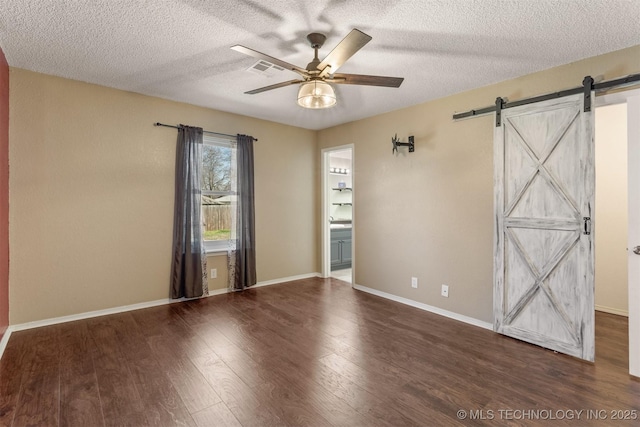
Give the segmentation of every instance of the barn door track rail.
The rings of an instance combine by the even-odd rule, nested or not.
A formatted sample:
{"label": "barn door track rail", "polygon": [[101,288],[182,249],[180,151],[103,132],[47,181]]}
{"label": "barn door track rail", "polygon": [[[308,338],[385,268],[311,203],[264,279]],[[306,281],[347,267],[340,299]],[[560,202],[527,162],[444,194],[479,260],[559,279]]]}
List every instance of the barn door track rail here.
{"label": "barn door track rail", "polygon": [[616,88],[621,88],[640,84],[640,74],[633,74],[622,78],[596,83],[591,76],[586,76],[583,81],[583,85],[581,86],[556,92],[515,101],[509,101],[499,96],[496,100],[495,105],[454,114],[452,119],[456,120],[473,117],[496,112],[496,127],[501,126],[501,111],[508,108],[534,103],[551,99],[555,99],[576,94],[584,93],[585,100],[584,107],[584,111],[591,111],[592,103],[591,95],[592,91],[601,92]]}

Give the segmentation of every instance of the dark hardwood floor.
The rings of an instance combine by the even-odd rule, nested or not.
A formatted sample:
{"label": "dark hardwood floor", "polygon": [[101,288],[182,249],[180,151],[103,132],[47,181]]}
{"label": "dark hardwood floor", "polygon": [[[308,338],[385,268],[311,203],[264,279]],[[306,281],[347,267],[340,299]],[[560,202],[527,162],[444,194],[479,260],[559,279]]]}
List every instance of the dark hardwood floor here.
{"label": "dark hardwood floor", "polygon": [[590,364],[481,329],[351,289],[350,285],[335,279],[309,279],[247,291],[13,333],[0,364],[0,426],[188,425],[193,426],[344,426],[577,425],[640,425],[638,420],[611,420],[615,416],[640,418],[640,382],[628,377],[627,318],[598,313],[596,333],[597,362]]}

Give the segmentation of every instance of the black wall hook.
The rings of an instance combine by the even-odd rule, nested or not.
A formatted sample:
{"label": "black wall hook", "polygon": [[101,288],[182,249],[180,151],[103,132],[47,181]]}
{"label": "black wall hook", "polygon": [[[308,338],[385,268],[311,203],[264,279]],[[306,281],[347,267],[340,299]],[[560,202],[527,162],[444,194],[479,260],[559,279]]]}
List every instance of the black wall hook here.
{"label": "black wall hook", "polygon": [[414,136],[409,136],[408,138],[409,142],[400,142],[396,134],[392,139],[392,154],[397,151],[399,146],[407,146],[409,147],[408,151],[411,152],[409,153],[414,152]]}

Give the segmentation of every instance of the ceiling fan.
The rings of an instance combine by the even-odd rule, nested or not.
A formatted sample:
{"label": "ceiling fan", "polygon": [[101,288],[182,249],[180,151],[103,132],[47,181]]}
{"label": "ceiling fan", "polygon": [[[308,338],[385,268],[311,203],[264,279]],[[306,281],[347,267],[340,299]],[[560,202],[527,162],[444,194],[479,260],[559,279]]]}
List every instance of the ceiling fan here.
{"label": "ceiling fan", "polygon": [[318,57],[318,51],[323,45],[326,39],[326,35],[319,33],[311,33],[307,35],[307,39],[315,53],[314,58],[306,67],[302,68],[241,45],[232,46],[231,49],[252,57],[267,61],[284,68],[298,73],[302,78],[279,83],[245,92],[247,94],[255,94],[292,85],[299,84],[298,103],[301,107],[314,109],[327,108],[335,105],[337,101],[333,87],[328,83],[392,87],[398,88],[405,78],[354,74],[335,73],[338,69],[352,56],[373,38],[357,29],[353,29],[321,62]]}

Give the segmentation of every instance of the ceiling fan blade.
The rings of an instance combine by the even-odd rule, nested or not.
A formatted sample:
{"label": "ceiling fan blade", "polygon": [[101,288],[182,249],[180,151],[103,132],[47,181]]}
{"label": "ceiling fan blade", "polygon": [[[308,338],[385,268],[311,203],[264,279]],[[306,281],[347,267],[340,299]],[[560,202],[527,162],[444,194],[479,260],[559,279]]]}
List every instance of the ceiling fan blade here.
{"label": "ceiling fan blade", "polygon": [[397,77],[375,76],[370,75],[346,74],[337,73],[324,80],[331,83],[344,84],[376,86],[399,88],[405,78]]}
{"label": "ceiling fan blade", "polygon": [[304,69],[284,61],[278,59],[255,50],[239,45],[233,45],[231,49],[249,56],[259,59],[264,60],[289,70],[296,72],[304,77],[308,77],[308,71]]}
{"label": "ceiling fan blade", "polygon": [[322,61],[317,67],[319,70],[323,71],[327,66],[331,67],[329,71],[330,73],[334,73],[341,66],[352,56],[373,38],[357,29],[353,29]]}
{"label": "ceiling fan blade", "polygon": [[287,81],[260,88],[245,92],[245,94],[255,94],[287,86],[302,83],[305,81],[303,80],[289,80],[291,81]]}

